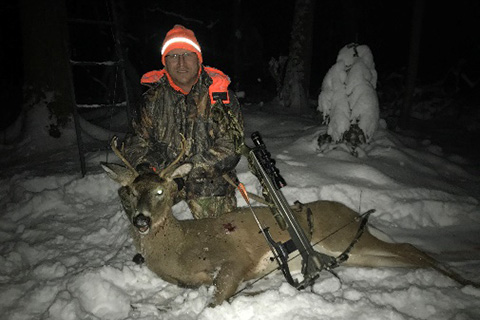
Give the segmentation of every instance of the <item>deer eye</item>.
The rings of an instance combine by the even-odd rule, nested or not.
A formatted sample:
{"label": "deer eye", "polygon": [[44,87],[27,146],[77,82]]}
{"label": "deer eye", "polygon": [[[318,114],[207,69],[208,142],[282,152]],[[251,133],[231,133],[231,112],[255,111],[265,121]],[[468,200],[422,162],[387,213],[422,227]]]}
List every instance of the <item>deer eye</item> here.
{"label": "deer eye", "polygon": [[159,196],[163,194],[163,189],[157,189],[156,194],[157,195]]}

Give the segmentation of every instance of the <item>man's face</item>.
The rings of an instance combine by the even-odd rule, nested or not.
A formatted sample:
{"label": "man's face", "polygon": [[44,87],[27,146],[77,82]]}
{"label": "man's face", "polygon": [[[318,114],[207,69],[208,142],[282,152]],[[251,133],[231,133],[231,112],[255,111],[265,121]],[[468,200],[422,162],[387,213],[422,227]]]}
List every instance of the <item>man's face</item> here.
{"label": "man's face", "polygon": [[165,57],[166,69],[170,75],[174,83],[184,90],[184,91],[189,92],[194,84],[196,83],[199,72],[200,67],[199,62],[197,55],[193,52],[183,49],[174,49],[168,53]]}

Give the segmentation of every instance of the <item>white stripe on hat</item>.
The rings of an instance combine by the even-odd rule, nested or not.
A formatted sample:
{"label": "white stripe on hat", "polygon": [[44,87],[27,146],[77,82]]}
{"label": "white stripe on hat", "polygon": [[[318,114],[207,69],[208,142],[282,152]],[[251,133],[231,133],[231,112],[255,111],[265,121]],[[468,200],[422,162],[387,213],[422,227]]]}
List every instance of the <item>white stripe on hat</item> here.
{"label": "white stripe on hat", "polygon": [[169,46],[174,43],[183,42],[189,44],[194,47],[197,51],[201,52],[199,45],[198,45],[190,39],[183,37],[176,37],[166,41],[161,50],[161,52],[162,56],[168,47]]}

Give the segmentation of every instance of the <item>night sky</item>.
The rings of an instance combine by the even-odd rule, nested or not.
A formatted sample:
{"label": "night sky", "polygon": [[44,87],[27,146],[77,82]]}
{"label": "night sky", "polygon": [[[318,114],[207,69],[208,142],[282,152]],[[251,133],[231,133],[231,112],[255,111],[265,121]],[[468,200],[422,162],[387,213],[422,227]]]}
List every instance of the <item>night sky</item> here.
{"label": "night sky", "polygon": [[[352,42],[369,45],[373,53],[379,78],[379,90],[389,85],[388,78],[395,73],[405,75],[409,51],[413,5],[414,0],[404,1],[330,0],[317,2],[315,9],[312,76],[310,92],[313,99],[317,97],[325,73],[334,64],[338,51],[345,45]],[[129,58],[139,75],[151,70],[161,68],[159,48],[166,33],[176,23],[182,24],[194,31],[202,47],[205,64],[219,68],[233,78],[233,54],[235,47],[234,1],[211,0],[207,1],[162,1],[143,0],[139,1],[123,1],[119,11]],[[470,79],[478,81],[480,61],[480,2],[464,0],[447,3],[425,0],[418,81],[425,83],[438,81],[444,78],[458,66]],[[243,1],[241,3],[239,27],[242,35],[240,47],[243,66],[240,78],[244,89],[256,94],[256,99],[266,100],[273,92],[273,82],[268,71],[269,59],[288,54],[295,1]],[[16,2],[2,4],[2,38],[4,42],[2,53],[2,92],[12,106],[22,104],[19,96],[21,84],[21,25]],[[108,42],[103,40],[108,31],[97,34],[93,31],[72,28],[71,33],[72,46],[82,46],[87,49],[75,51],[81,59],[99,59],[108,58],[108,50],[101,47]],[[107,13],[101,1],[91,1],[66,0],[69,16],[75,18],[105,18]],[[1,122],[8,122],[15,112],[7,111]]]}

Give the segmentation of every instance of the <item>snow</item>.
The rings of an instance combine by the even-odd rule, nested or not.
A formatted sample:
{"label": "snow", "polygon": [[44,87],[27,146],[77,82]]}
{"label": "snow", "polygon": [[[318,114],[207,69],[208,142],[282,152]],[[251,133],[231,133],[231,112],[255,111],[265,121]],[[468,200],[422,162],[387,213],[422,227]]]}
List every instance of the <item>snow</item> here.
{"label": "snow", "polygon": [[[83,179],[80,175],[74,136],[67,134],[73,140],[61,147],[51,138],[27,134],[22,142],[14,146],[1,146],[0,211],[0,314],[2,319],[203,319],[456,319],[480,319],[480,290],[471,286],[463,287],[431,269],[364,268],[336,268],[340,281],[327,272],[323,273],[311,289],[299,291],[287,284],[279,271],[255,283],[227,302],[215,308],[206,307],[213,292],[213,288],[184,289],[161,280],[146,268],[132,262],[135,251],[127,230],[128,224],[116,193],[118,187],[100,168],[100,161],[116,161],[115,156],[105,150],[86,154],[88,173]],[[309,117],[272,113],[267,104],[262,110],[257,106],[244,107],[247,137],[253,131],[259,130],[288,185],[282,189],[288,201],[336,200],[360,211],[377,209],[370,219],[370,226],[394,241],[407,241],[425,250],[469,279],[479,282],[480,252],[480,188],[478,171],[468,159],[446,154],[428,141],[419,141],[401,136],[386,129],[382,121],[370,142],[356,158],[340,145],[320,153],[316,138],[328,129]],[[259,193],[260,185],[249,171],[243,158],[238,166],[239,177],[249,191]],[[185,203],[181,203],[173,209],[180,218],[189,218]],[[38,119],[37,130],[42,128],[41,112],[33,119]],[[238,194],[238,205],[246,205]]]}
{"label": "snow", "polygon": [[334,142],[338,142],[342,140],[344,133],[346,133],[352,124],[358,124],[358,126],[363,132],[367,141],[369,141],[377,129],[379,116],[379,104],[376,92],[377,74],[372,53],[367,45],[350,44],[345,46],[339,51],[336,62],[330,69],[325,76],[322,85],[322,89],[318,98],[318,110],[323,113],[324,119],[328,126],[327,134],[332,137]]}

